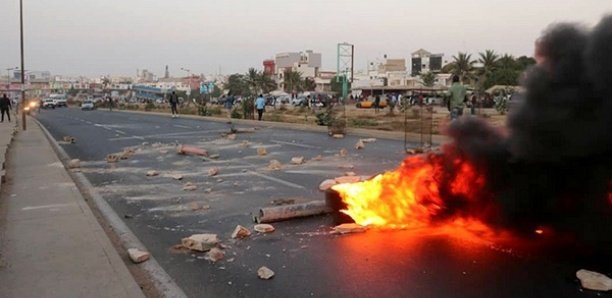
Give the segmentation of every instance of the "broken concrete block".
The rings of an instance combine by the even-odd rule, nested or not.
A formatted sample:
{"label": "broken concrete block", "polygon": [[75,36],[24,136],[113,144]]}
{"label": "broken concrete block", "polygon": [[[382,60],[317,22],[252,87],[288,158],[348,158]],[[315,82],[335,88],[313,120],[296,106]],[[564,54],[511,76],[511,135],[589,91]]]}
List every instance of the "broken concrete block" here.
{"label": "broken concrete block", "polygon": [[158,176],[159,174],[159,172],[154,170],[150,170],[146,172],[146,176],[152,177],[154,176]]}
{"label": "broken concrete block", "polygon": [[344,138],[344,134],[333,134],[332,137],[336,139],[340,139]]}
{"label": "broken concrete block", "polygon": [[214,247],[207,252],[205,259],[213,262],[213,263],[218,261],[224,258],[225,254],[225,252],[221,249]]}
{"label": "broken concrete block", "polygon": [[353,169],[354,167],[354,165],[350,164],[342,164],[338,166],[339,168],[344,169]]}
{"label": "broken concrete block", "polygon": [[376,142],[377,139],[375,138],[365,138],[363,139],[359,139],[364,143],[369,143]]}
{"label": "broken concrete block", "polygon": [[356,176],[356,173],[351,171],[347,172],[345,172],[345,176]]}
{"label": "broken concrete block", "polygon": [[319,189],[322,191],[325,191],[337,183],[334,179],[326,179],[319,185]]}
{"label": "broken concrete block", "polygon": [[298,156],[300,157],[292,157],[290,163],[296,165],[300,165],[304,163],[304,157],[302,156]]}
{"label": "broken concrete block", "polygon": [[277,160],[271,160],[268,166],[269,169],[274,170],[281,170],[282,166],[282,164]]}
{"label": "broken concrete block", "polygon": [[259,156],[263,156],[267,155],[267,151],[266,148],[262,147],[258,147],[257,149],[257,153]]}
{"label": "broken concrete block", "polygon": [[234,239],[240,239],[245,238],[251,235],[251,231],[245,227],[241,226],[242,225],[237,225],[231,236]]}
{"label": "broken concrete block", "polygon": [[120,157],[118,155],[114,154],[108,154],[106,158],[106,161],[109,163],[115,163],[119,161]]}
{"label": "broken concrete block", "polygon": [[582,269],[577,271],[576,276],[581,282],[582,287],[590,290],[601,291],[608,291],[612,290],[612,279],[603,274],[596,272]]}
{"label": "broken concrete block", "polygon": [[68,162],[68,167],[69,169],[73,169],[80,168],[80,160],[78,159],[73,159]]}
{"label": "broken concrete block", "polygon": [[260,233],[269,233],[274,231],[275,229],[272,225],[268,224],[258,224],[254,226],[254,230]]}
{"label": "broken concrete block", "polygon": [[314,161],[321,161],[323,159],[322,155],[318,155],[314,157],[311,159]]}
{"label": "broken concrete block", "polygon": [[172,174],[174,175],[170,175],[168,176],[175,180],[181,180],[183,179],[183,175],[177,174]]}
{"label": "broken concrete block", "polygon": [[354,233],[365,232],[367,228],[358,224],[354,223],[346,223],[334,227],[333,229],[335,233],[345,234],[348,233]]}
{"label": "broken concrete block", "polygon": [[208,205],[202,205],[196,202],[190,202],[188,206],[190,210],[195,211],[202,210],[206,210],[210,209],[210,206]]}
{"label": "broken concrete block", "polygon": [[147,252],[134,248],[131,248],[127,250],[127,251],[130,258],[133,263],[141,263],[149,259],[151,255]]}
{"label": "broken concrete block", "polygon": [[213,154],[209,156],[209,158],[213,159],[217,159],[221,156],[218,154]]}
{"label": "broken concrete block", "polygon": [[216,246],[219,241],[216,234],[194,234],[187,238],[183,238],[181,242],[183,246],[191,250],[203,252],[207,251],[211,249]]}
{"label": "broken concrete block", "polygon": [[264,266],[263,266],[259,268],[257,272],[259,278],[262,279],[266,280],[271,279],[274,275],[275,273],[270,269]]}
{"label": "broken concrete block", "polygon": [[219,168],[215,167],[208,169],[208,176],[216,176],[219,172]]}
{"label": "broken concrete block", "polygon": [[334,178],[335,182],[339,184],[350,183],[355,183],[360,181],[361,180],[360,177],[356,176],[340,176],[342,177],[338,177]]}
{"label": "broken concrete block", "polygon": [[406,153],[411,155],[423,153],[424,152],[422,148],[416,148],[412,149],[408,149],[407,148]]}
{"label": "broken concrete block", "polygon": [[168,152],[168,150],[160,150],[159,153],[163,155],[167,154]]}
{"label": "broken concrete block", "polygon": [[236,134],[228,134],[226,138],[230,140],[235,140],[236,138]]}
{"label": "broken concrete block", "polygon": [[208,152],[204,149],[198,148],[193,146],[183,145],[178,145],[176,149],[177,153],[177,154],[186,155],[187,155],[208,156]]}
{"label": "broken concrete block", "polygon": [[249,142],[245,140],[246,141],[243,141],[240,145],[241,147],[246,148],[250,146],[250,142]]}
{"label": "broken concrete block", "polygon": [[339,153],[341,157],[343,157],[347,156],[348,152],[345,148],[342,148]]}
{"label": "broken concrete block", "polygon": [[364,148],[365,146],[365,145],[362,140],[359,140],[355,145],[355,149],[359,150]]}

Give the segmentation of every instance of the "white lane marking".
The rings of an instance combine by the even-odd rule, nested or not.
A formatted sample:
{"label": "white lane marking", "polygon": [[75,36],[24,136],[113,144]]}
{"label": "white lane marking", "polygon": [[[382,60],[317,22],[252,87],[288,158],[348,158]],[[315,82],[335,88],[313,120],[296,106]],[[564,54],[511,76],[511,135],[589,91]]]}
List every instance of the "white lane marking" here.
{"label": "white lane marking", "polygon": [[296,146],[296,147],[312,149],[321,148],[319,147],[305,144],[297,143],[287,142],[275,140],[271,140],[271,142],[279,144],[289,145],[292,146]]}
{"label": "white lane marking", "polygon": [[126,133],[120,130],[116,130],[114,131],[120,134],[126,135]]}
{"label": "white lane marking", "polygon": [[196,134],[203,134],[212,133],[227,132],[230,130],[226,129],[219,129],[217,130],[203,130],[199,131],[179,132],[175,133],[157,134],[141,136],[122,137],[107,139],[110,141],[127,140],[137,138],[135,139],[154,138],[159,138],[173,136],[185,135]]}
{"label": "white lane marking", "polygon": [[179,128],[193,129],[192,127],[188,126],[180,125],[176,124],[172,126]]}
{"label": "white lane marking", "polygon": [[272,181],[288,186],[299,189],[304,189],[305,187],[288,181],[273,177],[267,175],[252,171],[248,171],[248,173],[252,174],[259,177]]}
{"label": "white lane marking", "polygon": [[75,204],[52,204],[48,205],[32,206],[28,206],[21,209],[24,211],[26,211],[40,209],[44,209],[57,208],[62,207],[75,206]]}

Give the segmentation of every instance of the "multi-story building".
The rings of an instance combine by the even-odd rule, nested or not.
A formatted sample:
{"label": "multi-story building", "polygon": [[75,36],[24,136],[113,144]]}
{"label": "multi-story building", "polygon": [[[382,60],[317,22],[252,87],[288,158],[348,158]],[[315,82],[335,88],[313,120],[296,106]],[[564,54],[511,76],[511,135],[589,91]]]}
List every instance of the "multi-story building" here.
{"label": "multi-story building", "polygon": [[322,64],[322,56],[320,53],[316,53],[311,50],[308,50],[304,52],[288,52],[276,54],[274,62],[275,62],[275,78],[280,88],[284,89],[284,73],[289,70],[296,71],[301,73],[302,78],[309,78],[313,79],[317,77]]}
{"label": "multi-story building", "polygon": [[442,70],[443,54],[433,54],[423,49],[420,49],[412,53],[411,62],[411,75],[414,76],[420,75],[421,73],[430,72],[438,73]]}

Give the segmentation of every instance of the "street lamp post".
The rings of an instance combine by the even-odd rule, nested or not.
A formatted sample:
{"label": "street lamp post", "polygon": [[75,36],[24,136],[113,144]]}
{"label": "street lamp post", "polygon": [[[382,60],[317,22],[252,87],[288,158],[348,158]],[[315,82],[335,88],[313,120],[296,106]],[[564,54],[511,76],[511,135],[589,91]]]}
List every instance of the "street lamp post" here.
{"label": "street lamp post", "polygon": [[22,120],[22,128],[25,132],[26,128],[26,116],[25,109],[26,105],[25,96],[25,75],[24,58],[24,54],[23,19],[23,0],[19,0],[20,8],[20,40],[21,62],[21,98]]}

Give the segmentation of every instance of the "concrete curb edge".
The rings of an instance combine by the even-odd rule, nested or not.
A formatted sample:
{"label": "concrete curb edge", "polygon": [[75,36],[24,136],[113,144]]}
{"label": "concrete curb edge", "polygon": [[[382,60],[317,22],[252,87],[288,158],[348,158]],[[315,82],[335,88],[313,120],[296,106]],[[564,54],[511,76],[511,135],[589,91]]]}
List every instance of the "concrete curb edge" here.
{"label": "concrete curb edge", "polygon": [[[102,196],[98,194],[83,173],[77,173],[68,171],[67,162],[71,159],[46,128],[37,119],[30,117],[42,130],[70,176],[74,181],[81,192],[89,195],[92,199],[97,208],[120,240],[122,246],[127,250],[127,248],[139,248],[148,251],[136,236],[109,205]],[[145,270],[152,279],[157,290],[165,297],[188,297],[183,291],[159,264],[151,253],[150,260],[140,264],[141,269]]]}

